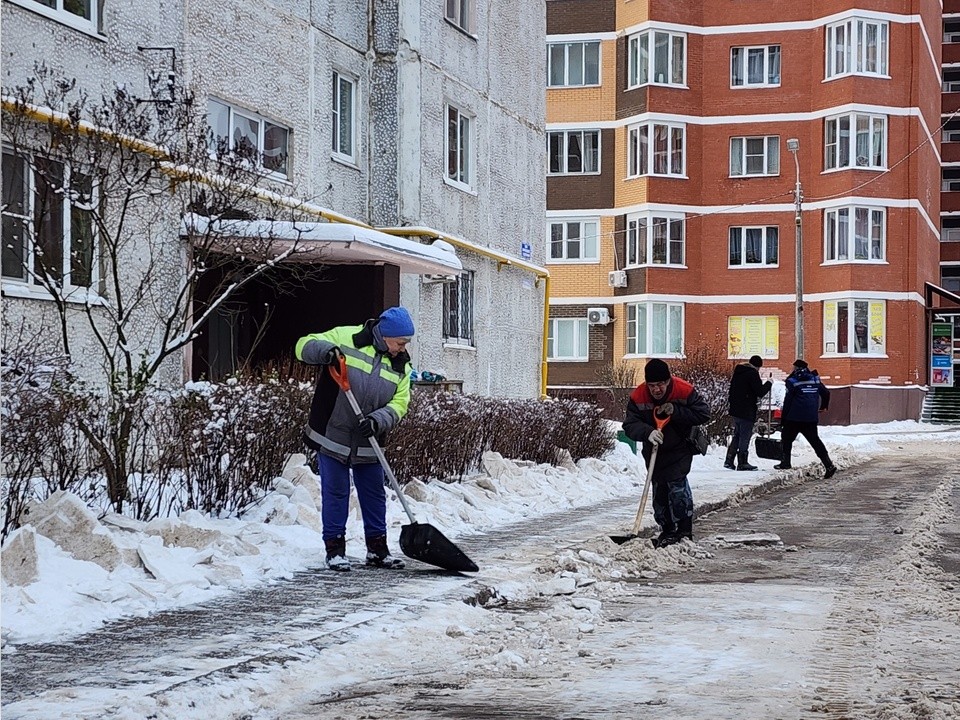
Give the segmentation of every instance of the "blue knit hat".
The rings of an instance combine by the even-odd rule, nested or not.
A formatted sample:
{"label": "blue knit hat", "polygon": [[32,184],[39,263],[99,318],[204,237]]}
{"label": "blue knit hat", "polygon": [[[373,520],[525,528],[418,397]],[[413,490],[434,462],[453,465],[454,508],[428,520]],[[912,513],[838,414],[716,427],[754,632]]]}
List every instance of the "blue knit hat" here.
{"label": "blue knit hat", "polygon": [[378,327],[383,337],[398,338],[408,338],[413,336],[415,331],[413,322],[409,313],[404,307],[399,306],[389,308],[381,313]]}

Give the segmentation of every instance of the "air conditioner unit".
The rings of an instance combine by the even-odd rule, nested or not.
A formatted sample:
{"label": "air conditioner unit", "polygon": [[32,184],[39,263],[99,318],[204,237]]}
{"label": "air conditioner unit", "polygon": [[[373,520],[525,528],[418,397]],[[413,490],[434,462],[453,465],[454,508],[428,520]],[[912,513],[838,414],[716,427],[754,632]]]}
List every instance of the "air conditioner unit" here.
{"label": "air conditioner unit", "polygon": [[622,288],[627,287],[627,274],[625,270],[616,270],[608,273],[608,283],[610,287],[617,288]]}
{"label": "air conditioner unit", "polygon": [[611,323],[611,317],[607,308],[589,308],[587,314],[588,325],[605,325]]}

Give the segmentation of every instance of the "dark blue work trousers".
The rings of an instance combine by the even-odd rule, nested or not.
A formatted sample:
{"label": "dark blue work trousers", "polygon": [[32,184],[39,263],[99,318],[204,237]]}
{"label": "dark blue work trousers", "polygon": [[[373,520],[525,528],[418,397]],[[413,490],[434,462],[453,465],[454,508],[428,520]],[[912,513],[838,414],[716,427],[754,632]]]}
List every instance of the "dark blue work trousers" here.
{"label": "dark blue work trousers", "polygon": [[323,530],[322,535],[324,540],[345,536],[349,507],[350,481],[352,475],[360,506],[366,538],[386,536],[386,495],[384,485],[384,473],[380,463],[355,464],[352,468],[335,458],[319,453],[317,457],[318,473],[321,479],[322,517]]}

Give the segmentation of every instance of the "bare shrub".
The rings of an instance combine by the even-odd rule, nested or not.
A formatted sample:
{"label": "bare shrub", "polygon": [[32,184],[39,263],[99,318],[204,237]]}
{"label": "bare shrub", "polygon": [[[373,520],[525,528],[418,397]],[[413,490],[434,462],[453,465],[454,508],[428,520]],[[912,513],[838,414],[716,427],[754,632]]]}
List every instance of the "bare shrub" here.
{"label": "bare shrub", "polygon": [[506,458],[558,465],[566,449],[574,460],[602,455],[612,447],[614,438],[595,405],[571,400],[542,401],[534,400],[509,400],[439,392],[414,394],[406,418],[391,435],[385,451],[399,481],[441,479],[459,479],[480,466],[483,453],[489,451],[498,452]]}

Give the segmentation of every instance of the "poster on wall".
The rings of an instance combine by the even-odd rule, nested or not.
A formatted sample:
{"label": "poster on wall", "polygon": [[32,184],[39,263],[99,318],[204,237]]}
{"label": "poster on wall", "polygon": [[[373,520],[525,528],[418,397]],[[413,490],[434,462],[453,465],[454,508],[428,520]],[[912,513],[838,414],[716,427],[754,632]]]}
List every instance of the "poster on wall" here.
{"label": "poster on wall", "polygon": [[930,386],[943,387],[953,386],[954,382],[953,373],[953,323],[942,323],[934,322],[931,326],[931,363]]}
{"label": "poster on wall", "polygon": [[755,355],[759,355],[765,359],[776,359],[779,354],[779,318],[775,316],[729,316],[728,321],[728,358],[745,358]]}

